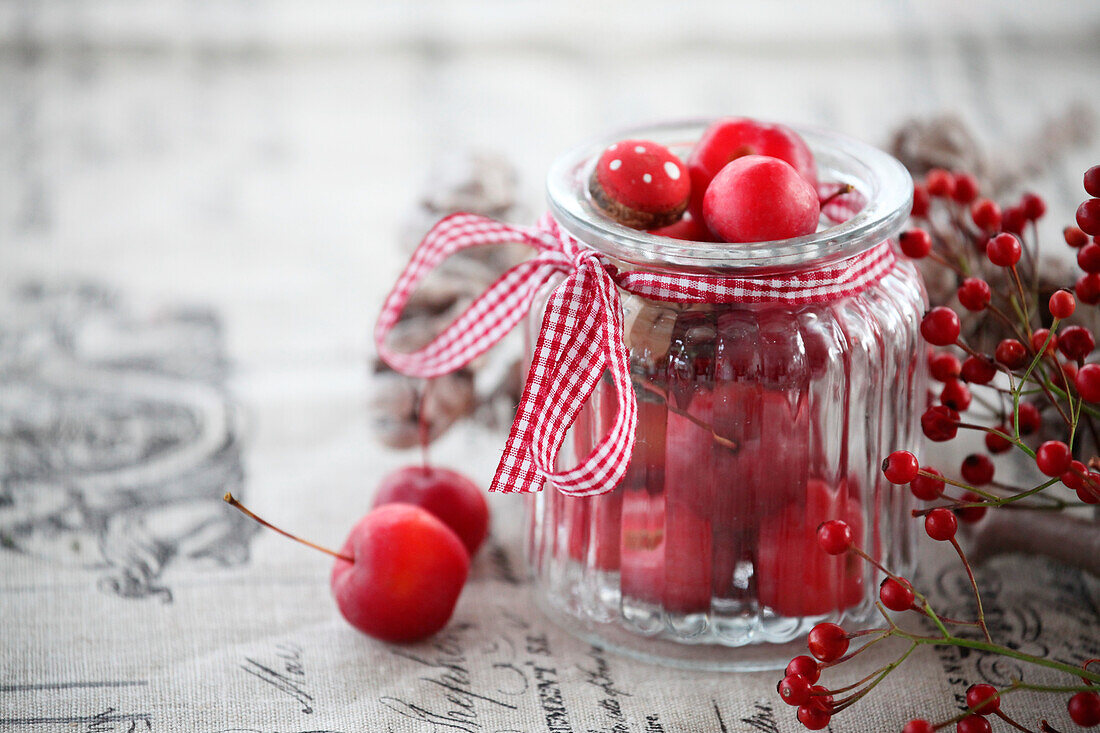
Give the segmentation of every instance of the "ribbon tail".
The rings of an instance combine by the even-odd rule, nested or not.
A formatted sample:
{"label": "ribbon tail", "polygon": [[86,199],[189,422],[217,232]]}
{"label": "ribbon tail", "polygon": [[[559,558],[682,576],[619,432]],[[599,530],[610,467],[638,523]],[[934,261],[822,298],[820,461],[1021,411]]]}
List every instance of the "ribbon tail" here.
{"label": "ribbon tail", "polygon": [[[613,490],[626,472],[633,448],[636,419],[636,398],[630,382],[628,354],[622,340],[622,310],[614,283],[598,262],[588,259],[551,295],[520,405],[505,451],[490,491],[527,492],[540,490],[545,480],[563,493],[576,496],[602,493]],[[565,436],[607,369],[613,374],[619,405],[614,426],[590,454],[574,468],[559,472],[556,468],[558,453]]]}
{"label": "ribbon tail", "polygon": [[[554,356],[548,342],[548,332],[545,326],[541,330],[532,357],[532,361],[512,425],[500,460],[489,488],[489,492],[514,493],[528,493],[541,490],[544,477],[536,468],[532,458],[532,438],[536,408],[546,401],[547,382],[543,376]],[[549,309],[544,320],[549,317]]]}
{"label": "ribbon tail", "polygon": [[[616,391],[618,405],[614,424],[597,446],[572,469],[548,474],[547,479],[562,493],[573,496],[586,496],[606,493],[618,486],[629,467],[636,439],[637,402],[630,375],[629,355],[623,340],[623,322],[621,302],[612,277],[602,268],[596,268],[596,274],[599,311],[597,331],[591,339],[601,350],[594,364],[592,384],[594,388],[605,371],[609,372]],[[535,453],[540,468],[552,470],[554,464],[546,461],[556,457],[556,446],[553,452]]]}

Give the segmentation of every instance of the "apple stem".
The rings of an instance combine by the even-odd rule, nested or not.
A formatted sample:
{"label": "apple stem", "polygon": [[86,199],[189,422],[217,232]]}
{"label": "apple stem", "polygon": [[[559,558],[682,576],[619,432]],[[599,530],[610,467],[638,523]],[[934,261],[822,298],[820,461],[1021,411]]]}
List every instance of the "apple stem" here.
{"label": "apple stem", "polygon": [[258,523],[304,545],[320,551],[339,559],[354,564],[354,558],[348,555],[337,552],[298,537],[272,524],[258,516],[238,501],[231,493],[227,492],[223,498],[224,501],[240,511]]}
{"label": "apple stem", "polygon": [[429,469],[429,461],[428,448],[430,436],[430,430],[428,422],[425,415],[425,407],[427,400],[429,388],[431,384],[431,380],[423,380],[422,387],[418,392],[417,408],[418,436],[421,450],[422,464],[425,474],[427,474]]}
{"label": "apple stem", "polygon": [[837,198],[850,193],[856,189],[850,184],[843,184],[841,188],[831,194],[819,202],[819,206],[823,208]]}

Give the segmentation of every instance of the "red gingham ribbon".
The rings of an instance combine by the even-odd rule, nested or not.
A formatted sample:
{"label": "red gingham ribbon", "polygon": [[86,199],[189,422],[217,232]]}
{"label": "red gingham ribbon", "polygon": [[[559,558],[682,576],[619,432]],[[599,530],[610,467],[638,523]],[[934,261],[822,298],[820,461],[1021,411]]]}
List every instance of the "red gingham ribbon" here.
{"label": "red gingham ribbon", "polygon": [[[886,241],[833,267],[769,278],[734,278],[660,274],[642,271],[619,274],[590,248],[566,234],[548,214],[534,227],[511,225],[470,214],[455,214],[440,221],[426,236],[386,300],[376,326],[375,339],[380,357],[395,370],[413,377],[432,378],[460,369],[503,338],[526,315],[539,288],[558,273],[566,277],[550,294],[521,400],[490,491],[527,492],[540,490],[545,480],[565,494],[580,496],[609,492],[618,484],[629,464],[635,438],[636,398],[631,383],[618,288],[652,299],[674,302],[766,302],[800,304],[830,301],[860,292],[883,277],[896,264],[892,248]],[[401,353],[387,348],[385,341],[419,281],[447,257],[472,245],[525,243],[537,250],[536,256],[508,270],[433,341],[414,353]],[[618,411],[613,425],[592,452],[571,469],[558,471],[557,456],[565,435],[606,369],[610,373],[617,392]]]}

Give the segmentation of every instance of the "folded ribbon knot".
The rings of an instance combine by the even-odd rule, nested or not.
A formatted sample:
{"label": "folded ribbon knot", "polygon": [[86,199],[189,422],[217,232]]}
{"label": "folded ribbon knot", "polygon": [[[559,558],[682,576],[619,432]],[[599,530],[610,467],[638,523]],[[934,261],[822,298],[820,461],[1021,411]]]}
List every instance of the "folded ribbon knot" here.
{"label": "folded ribbon knot", "polygon": [[[566,234],[548,214],[534,227],[509,225],[471,214],[455,214],[440,221],[425,237],[384,303],[374,334],[379,356],[394,369],[412,377],[433,378],[462,368],[500,340],[527,314],[538,291],[550,280],[565,276],[549,295],[519,407],[489,491],[526,492],[541,490],[544,480],[565,494],[583,496],[611,491],[626,473],[634,445],[637,410],[627,350],[623,340],[623,316],[619,288],[652,299],[683,303],[716,302],[770,302],[794,304],[824,302],[860,292],[883,277],[896,263],[892,248],[886,241],[833,267],[767,278],[723,278],[700,275],[672,275],[638,271],[621,274],[595,251]],[[418,282],[448,256],[474,245],[516,243],[532,245],[538,254],[508,270],[435,339],[417,352],[403,353],[390,350],[385,342]],[[558,470],[557,456],[564,437],[606,370],[615,386],[618,405],[615,422],[593,451],[571,469]]]}

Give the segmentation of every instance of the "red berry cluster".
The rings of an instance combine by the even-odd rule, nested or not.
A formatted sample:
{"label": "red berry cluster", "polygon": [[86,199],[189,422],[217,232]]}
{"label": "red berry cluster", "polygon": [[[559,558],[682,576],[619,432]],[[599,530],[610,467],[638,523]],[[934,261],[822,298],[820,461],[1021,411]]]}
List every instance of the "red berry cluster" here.
{"label": "red berry cluster", "polygon": [[684,162],[663,145],[647,140],[622,140],[608,147],[598,159],[589,180],[589,194],[598,208],[618,223],[677,239],[736,243],[786,239],[816,232],[824,202],[818,195],[816,165],[810,149],[799,135],[785,126],[743,118],[723,118],[708,126]]}
{"label": "red berry cluster", "polygon": [[[959,282],[956,297],[963,309],[991,319],[1010,333],[985,354],[966,343],[959,313],[945,304],[928,310],[920,325],[921,335],[931,346],[957,349],[931,352],[928,360],[931,377],[942,384],[937,404],[930,405],[921,417],[922,432],[932,441],[954,440],[960,428],[985,431],[985,447],[992,456],[1018,447],[1031,455],[1041,473],[1059,478],[1085,503],[1100,503],[1100,475],[1081,463],[1074,466],[1068,438],[1073,432],[1074,413],[1100,416],[1100,364],[1084,363],[1095,348],[1095,339],[1087,327],[1063,323],[1077,312],[1077,303],[1100,304],[1100,242],[1089,240],[1090,229],[1068,227],[1064,232],[1067,244],[1078,249],[1077,260],[1084,273],[1071,291],[1068,287],[1051,293],[1046,305],[1052,320],[1048,325],[1032,323],[1040,311],[1030,288],[1024,287],[1018,266],[1026,253],[1034,275],[1038,253],[1036,244],[1025,248],[1026,226],[1042,217],[1047,209],[1041,197],[1026,193],[1018,204],[1002,211],[995,202],[979,197],[979,187],[972,175],[935,169],[915,188],[913,217],[924,220],[929,228],[908,229],[898,240],[903,253],[915,259],[927,258],[955,272]],[[995,393],[998,418],[996,425],[986,426],[964,421],[960,414],[970,409],[973,386],[988,386]],[[972,453],[959,468],[963,481],[972,487],[993,484],[995,467],[989,456]],[[1040,406],[1059,415],[1067,427],[1060,437],[1031,449],[1023,440],[1040,428]],[[983,507],[961,505],[965,496],[953,507],[961,519],[981,517]],[[1100,165],[1085,174],[1085,189],[1092,195],[1100,175]],[[967,273],[986,271],[1002,272],[1001,284],[994,288],[988,279]],[[1021,398],[1025,385],[1046,398],[1035,403]],[[922,482],[913,492],[931,499],[939,498]],[[1085,224],[1095,227],[1086,210],[1096,198],[1082,204]],[[969,503],[982,503],[983,497],[973,494]],[[951,232],[943,232],[943,221],[951,222]],[[960,247],[959,242],[971,242],[969,249]],[[1017,398],[1010,402],[1003,396],[1015,394]],[[936,210],[942,204],[948,215]],[[960,213],[968,211],[970,223]]]}
{"label": "red berry cluster", "polygon": [[[920,418],[921,430],[930,441],[951,441],[963,430],[983,435],[985,451],[968,454],[952,478],[921,462],[911,451],[895,450],[882,463],[883,478],[931,505],[913,511],[929,539],[950,545],[966,568],[977,610],[975,621],[941,618],[908,579],[894,574],[854,543],[856,535],[842,518],[824,521],[817,530],[818,550],[829,555],[855,557],[872,565],[882,574],[877,607],[887,624],[883,628],[849,631],[829,622],[816,625],[807,639],[811,656],[793,659],[778,687],[782,700],[798,708],[797,719],[812,731],[825,727],[834,716],[862,698],[919,645],[945,643],[1000,654],[1040,667],[1075,673],[1085,685],[1027,685],[1028,689],[1068,693],[1068,717],[1081,727],[1100,725],[1100,675],[1089,668],[1091,660],[1076,670],[1049,659],[995,644],[985,620],[979,588],[958,537],[960,523],[978,522],[991,509],[1001,507],[1063,509],[1080,502],[1100,504],[1100,459],[1082,444],[1085,422],[1100,421],[1100,363],[1087,363],[1097,344],[1086,326],[1066,322],[1080,313],[1077,303],[1100,304],[1100,167],[1085,173],[1085,189],[1092,197],[1077,210],[1078,227],[1067,227],[1063,234],[1084,273],[1075,285],[1050,292],[1045,305],[1050,317],[1044,321],[1037,295],[1038,254],[1036,221],[1047,212],[1044,200],[1029,193],[1006,209],[982,195],[977,179],[970,174],[934,169],[914,190],[913,216],[921,225],[900,234],[898,246],[906,256],[944,267],[956,276],[958,308],[946,303],[931,308],[920,322],[920,333],[929,346],[928,369],[938,388]],[[917,718],[904,725],[903,733],[928,733],[953,724],[957,733],[986,733],[992,730],[989,718],[998,716],[1019,730],[1028,730],[1008,716],[1001,698],[1019,688],[1022,682],[1001,689],[984,683],[969,686],[964,713],[936,724]],[[898,660],[855,685],[831,690],[818,682],[822,670],[857,656],[872,643],[888,637],[905,639],[912,645]],[[1014,486],[997,477],[995,456],[1014,450],[1027,454],[1042,480],[1034,486]],[[900,628],[888,612],[920,614],[940,631],[938,636],[914,635]],[[1074,502],[1046,489],[1064,486],[1076,495]],[[971,633],[959,635],[950,629],[959,623],[971,627]],[[852,650],[852,641],[865,637],[869,642]],[[984,339],[999,331],[999,341]]]}
{"label": "red berry cluster", "polygon": [[[985,624],[978,587],[961,548],[954,539],[959,525],[955,512],[937,507],[925,515],[926,532],[933,539],[952,543],[967,569],[979,610],[976,625],[985,639],[976,640],[968,636],[955,636],[947,626],[972,623],[938,616],[926,597],[917,591],[908,579],[892,573],[855,544],[852,530],[844,520],[826,520],[817,529],[818,548],[829,555],[850,555],[869,563],[885,576],[880,586],[878,609],[887,623],[886,627],[851,632],[831,621],[814,625],[806,640],[810,654],[793,657],[776,686],[782,702],[797,708],[796,717],[805,728],[818,731],[829,725],[833,717],[859,701],[908,657],[917,646],[941,642],[1009,655],[1016,659],[1066,670],[1065,665],[1020,653],[1014,649],[995,645]],[[1001,689],[986,683],[972,684],[965,693],[966,711],[936,725],[923,718],[908,721],[901,733],[928,733],[955,723],[956,733],[989,733],[992,729],[988,717],[999,717],[1020,730],[1026,730],[1002,708],[1002,697],[1023,686],[1018,682]],[[820,683],[822,671],[854,658],[875,643],[891,636],[909,641],[911,647],[896,660],[854,684],[832,689]],[[937,472],[919,468],[915,455],[899,450],[883,461],[883,472],[893,484],[926,482],[925,496],[932,497],[940,493],[945,483]],[[1068,704],[1069,717],[1082,728],[1100,724],[1100,695],[1090,688],[1100,682],[1100,675],[1089,671],[1089,664],[1100,660],[1088,660],[1077,672],[1085,685],[1074,693]],[[905,632],[886,612],[911,612],[923,616],[942,631],[941,638]],[[1059,686],[1048,688],[1029,684],[1028,689],[1064,691],[1073,687]],[[866,636],[869,642],[853,650],[852,641]],[[1048,725],[1040,730],[1053,731]]]}

